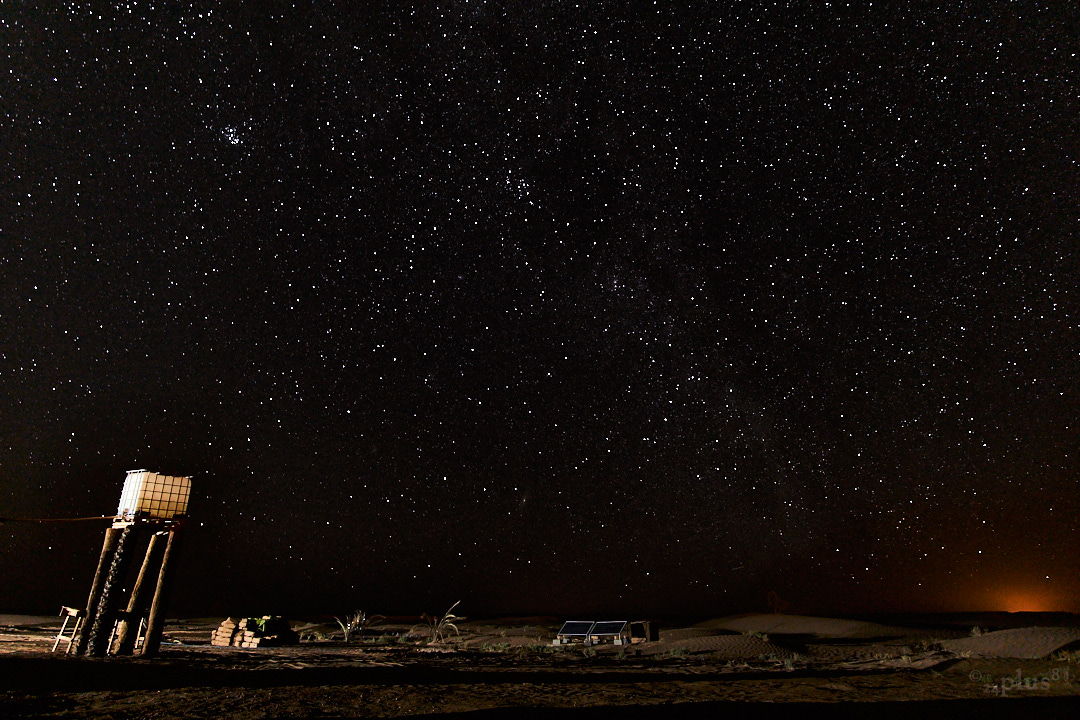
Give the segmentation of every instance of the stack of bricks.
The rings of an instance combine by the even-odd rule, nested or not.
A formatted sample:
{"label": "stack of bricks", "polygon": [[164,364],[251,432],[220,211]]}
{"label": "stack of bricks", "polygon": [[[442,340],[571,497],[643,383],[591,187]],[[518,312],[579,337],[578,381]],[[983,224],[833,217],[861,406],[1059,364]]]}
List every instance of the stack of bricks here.
{"label": "stack of bricks", "polygon": [[217,646],[227,646],[251,648],[297,644],[300,638],[291,628],[289,622],[279,617],[265,616],[261,618],[243,618],[238,621],[228,617],[212,634],[211,644]]}

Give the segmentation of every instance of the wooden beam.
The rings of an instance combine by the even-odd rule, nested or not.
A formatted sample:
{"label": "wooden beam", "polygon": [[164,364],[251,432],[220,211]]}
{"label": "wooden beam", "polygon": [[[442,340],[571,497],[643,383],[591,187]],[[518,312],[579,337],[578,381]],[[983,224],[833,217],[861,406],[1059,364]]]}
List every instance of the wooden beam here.
{"label": "wooden beam", "polygon": [[117,617],[116,609],[121,600],[120,595],[123,589],[123,582],[128,573],[131,555],[126,549],[133,536],[137,536],[139,528],[136,524],[123,527],[114,551],[112,561],[105,582],[102,587],[96,615],[90,634],[90,638],[87,650],[88,654],[95,656],[105,656],[108,651]]}
{"label": "wooden beam", "polygon": [[116,547],[122,532],[122,528],[110,527],[106,531],[104,542],[85,611],[85,615],[75,652],[80,655],[85,653],[90,641],[91,629],[97,616],[99,603]]}
{"label": "wooden beam", "polygon": [[168,538],[163,555],[149,617],[146,633],[140,655],[144,657],[151,657],[157,654],[161,640],[165,618],[165,607],[167,602],[176,563],[176,556],[180,542],[181,525],[176,525],[168,530]]}
{"label": "wooden beam", "polygon": [[115,655],[132,655],[137,642],[141,618],[146,606],[146,590],[150,583],[152,572],[165,540],[165,535],[154,532],[151,536],[145,555],[125,612],[118,625],[115,647]]}

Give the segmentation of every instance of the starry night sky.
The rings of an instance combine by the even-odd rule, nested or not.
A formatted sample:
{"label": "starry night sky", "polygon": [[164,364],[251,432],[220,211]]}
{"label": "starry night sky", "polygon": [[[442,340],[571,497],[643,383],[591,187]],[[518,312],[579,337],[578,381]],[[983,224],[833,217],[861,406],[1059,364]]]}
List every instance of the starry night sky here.
{"label": "starry night sky", "polygon": [[[802,612],[1080,608],[1078,278],[1080,274],[1080,11],[1067,3],[958,3],[950,10],[819,3],[662,3],[637,11],[615,2],[362,3],[347,12],[326,3],[67,3],[52,11],[29,1],[0,7],[0,517],[75,517],[114,513],[127,469],[193,475],[193,500],[172,608],[185,613],[437,612],[462,599],[461,612],[715,614],[763,610],[770,590]],[[0,610],[50,613],[85,601],[106,522],[0,525]]]}

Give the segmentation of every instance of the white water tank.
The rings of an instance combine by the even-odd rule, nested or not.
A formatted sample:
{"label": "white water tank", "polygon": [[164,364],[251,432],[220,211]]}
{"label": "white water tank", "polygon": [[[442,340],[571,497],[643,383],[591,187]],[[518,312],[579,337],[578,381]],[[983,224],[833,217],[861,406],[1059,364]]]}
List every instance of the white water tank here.
{"label": "white water tank", "polygon": [[190,490],[190,477],[167,476],[145,470],[130,470],[127,475],[117,513],[117,520],[131,520],[137,517],[170,520],[186,514]]}

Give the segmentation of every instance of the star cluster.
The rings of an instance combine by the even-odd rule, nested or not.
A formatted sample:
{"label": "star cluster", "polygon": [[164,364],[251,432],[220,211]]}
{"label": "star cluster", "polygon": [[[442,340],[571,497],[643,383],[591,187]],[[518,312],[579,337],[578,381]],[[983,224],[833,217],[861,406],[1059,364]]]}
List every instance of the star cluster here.
{"label": "star cluster", "polygon": [[[1077,609],[1077,491],[1078,71],[1075,10],[996,3],[933,10],[744,4],[620,9],[609,3],[455,1],[340,10],[321,3],[252,6],[67,3],[54,10],[25,6],[0,12],[3,186],[0,198],[0,516],[107,514],[128,468],[195,476],[181,608],[209,612],[341,612],[358,604],[387,612],[431,611],[463,597],[475,612],[618,610],[685,614],[759,608],[771,589],[804,611],[994,608],[1021,590],[1049,609]],[[34,609],[77,600],[93,569],[98,530],[5,525],[4,563],[32,581],[0,591],[5,604]]]}

